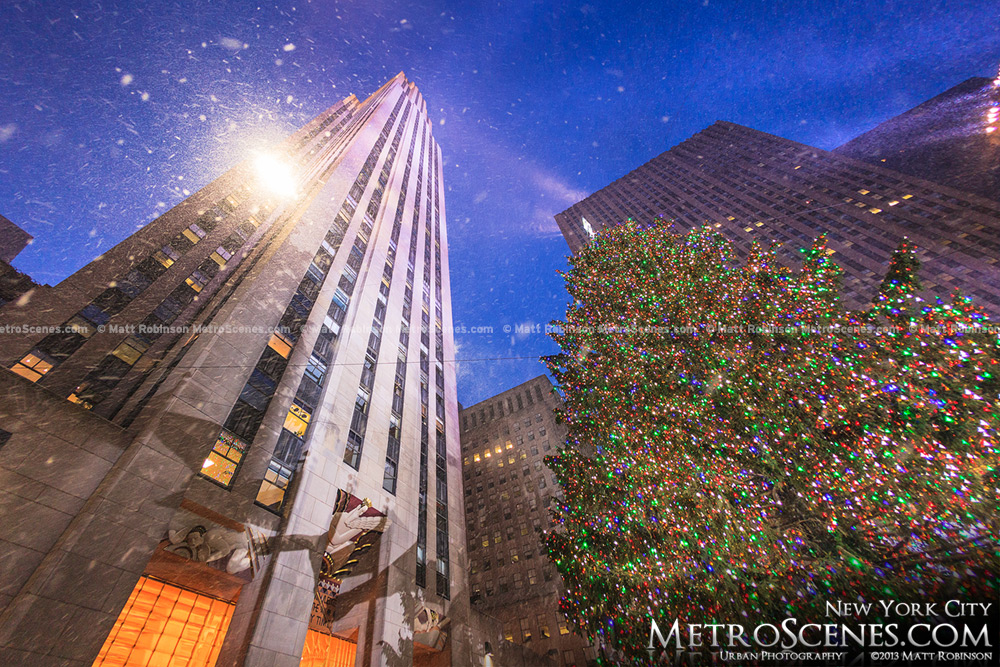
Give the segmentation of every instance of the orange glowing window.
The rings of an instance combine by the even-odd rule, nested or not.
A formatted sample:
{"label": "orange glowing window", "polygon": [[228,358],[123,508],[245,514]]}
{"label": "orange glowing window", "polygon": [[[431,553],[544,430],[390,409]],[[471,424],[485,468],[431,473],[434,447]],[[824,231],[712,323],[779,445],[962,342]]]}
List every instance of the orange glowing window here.
{"label": "orange glowing window", "polygon": [[280,332],[275,332],[270,340],[268,345],[284,358],[288,358],[292,348],[292,343],[287,340]]}
{"label": "orange glowing window", "polygon": [[146,577],[141,577],[94,662],[94,667],[146,667],[181,664],[193,667],[210,667],[214,666],[223,642],[235,605],[183,589]]}
{"label": "orange glowing window", "polygon": [[241,460],[247,449],[247,444],[237,437],[227,431],[222,431],[215,443],[212,450],[208,455],[203,463],[201,474],[216,480],[225,486],[229,485]]}
{"label": "orange glowing window", "polygon": [[55,365],[47,360],[42,358],[42,354],[36,351],[34,351],[25,356],[11,368],[12,371],[28,379],[35,383]]}
{"label": "orange glowing window", "polygon": [[308,630],[301,660],[300,667],[353,667],[356,659],[357,644],[313,630]]}

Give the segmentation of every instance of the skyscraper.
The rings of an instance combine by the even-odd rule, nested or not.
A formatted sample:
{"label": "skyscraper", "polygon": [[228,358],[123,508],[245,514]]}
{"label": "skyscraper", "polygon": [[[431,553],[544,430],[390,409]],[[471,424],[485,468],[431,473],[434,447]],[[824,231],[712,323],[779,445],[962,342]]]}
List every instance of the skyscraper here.
{"label": "skyscraper", "polygon": [[451,312],[441,154],[420,92],[400,73],[362,103],[352,95],[326,110],[275,149],[241,163],[39,297],[7,303],[0,311],[6,334],[0,379],[6,399],[0,409],[0,467],[4,472],[0,527],[4,575],[0,595],[0,662],[7,664],[164,664],[169,660],[208,665],[472,664],[456,399]]}
{"label": "skyscraper", "polygon": [[778,259],[798,267],[801,250],[822,234],[827,234],[829,252],[844,271],[842,297],[854,308],[870,303],[886,270],[892,252],[905,235],[918,247],[924,291],[945,297],[957,289],[993,315],[1000,315],[1000,202],[950,187],[730,123],[719,121],[555,216],[572,251],[577,251],[599,230],[631,218],[645,222],[661,215],[686,227],[709,225],[731,240],[739,253],[746,253],[753,242],[779,242]]}
{"label": "skyscraper", "polygon": [[527,648],[557,666],[584,667],[596,656],[583,639],[572,633],[558,607],[562,580],[548,557],[538,535],[551,527],[550,505],[562,496],[552,471],[543,463],[546,456],[553,455],[566,439],[566,427],[556,420],[555,409],[563,404],[544,374],[460,411],[471,594],[475,608],[501,622],[505,640]]}

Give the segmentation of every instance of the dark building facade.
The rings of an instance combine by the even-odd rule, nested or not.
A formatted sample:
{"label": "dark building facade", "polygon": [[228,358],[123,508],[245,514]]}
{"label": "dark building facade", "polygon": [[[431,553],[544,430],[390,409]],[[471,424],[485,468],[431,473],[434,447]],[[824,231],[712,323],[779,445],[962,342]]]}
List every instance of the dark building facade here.
{"label": "dark building facade", "polygon": [[28,276],[19,271],[11,265],[15,258],[31,241],[33,237],[5,217],[0,214],[0,306],[12,301],[25,300],[30,299],[37,294],[41,286],[36,283]]}
{"label": "dark building facade", "polygon": [[864,161],[995,200],[1000,200],[1000,90],[997,81],[984,78],[970,78],[933,98],[884,122],[835,149],[834,153]]}
{"label": "dark building facade", "polygon": [[19,253],[32,241],[33,237],[25,231],[6,218],[0,215],[0,261],[10,264]]}
{"label": "dark building facade", "polygon": [[543,375],[460,411],[462,460],[470,570],[470,587],[474,608],[502,624],[505,640],[523,646],[553,665],[584,667],[595,657],[585,641],[571,632],[558,608],[561,582],[558,572],[546,556],[538,534],[552,527],[549,506],[561,494],[553,473],[544,465],[544,457],[555,453],[565,440],[566,428],[556,422],[554,410],[562,405],[548,378]]}
{"label": "dark building facade", "polygon": [[32,665],[475,665],[470,627],[457,406],[452,330],[442,159],[420,91],[400,73],[362,103],[352,95],[326,110],[272,152],[240,164],[43,294],[2,305],[0,323],[8,327],[2,348],[0,423],[0,561],[0,663]]}
{"label": "dark building facade", "polygon": [[778,258],[792,266],[800,265],[800,251],[822,233],[828,236],[828,251],[844,270],[842,297],[852,307],[865,307],[875,295],[894,249],[904,236],[918,245],[923,285],[927,294],[944,295],[959,290],[994,316],[1000,314],[1000,202],[886,168],[726,122],[719,121],[555,216],[563,235],[574,253],[599,230],[630,218],[645,221],[660,215],[688,228],[710,225],[731,240],[739,253],[745,254],[753,242],[779,242]]}

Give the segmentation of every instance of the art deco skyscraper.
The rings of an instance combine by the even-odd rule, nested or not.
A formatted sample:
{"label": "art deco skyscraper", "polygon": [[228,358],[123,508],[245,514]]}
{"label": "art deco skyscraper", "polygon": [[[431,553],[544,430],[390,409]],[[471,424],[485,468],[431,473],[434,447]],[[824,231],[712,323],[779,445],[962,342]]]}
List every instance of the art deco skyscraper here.
{"label": "art deco skyscraper", "polygon": [[754,241],[780,243],[779,258],[793,266],[800,266],[800,250],[822,234],[828,235],[828,250],[844,271],[842,297],[854,308],[871,303],[892,253],[905,235],[919,248],[922,284],[928,293],[945,296],[956,289],[996,317],[1000,313],[1000,204],[995,200],[720,120],[554,217],[573,252],[585,244],[596,231],[631,218],[645,222],[661,215],[687,228],[708,225],[722,232],[744,254]]}
{"label": "art deco skyscraper", "polygon": [[456,396],[447,249],[442,161],[421,94],[401,73],[363,102],[348,96],[288,138],[278,150],[235,167],[44,294],[3,305],[0,320],[7,330],[2,348],[0,431],[2,585],[0,589],[0,661],[4,664],[269,664],[472,664]]}

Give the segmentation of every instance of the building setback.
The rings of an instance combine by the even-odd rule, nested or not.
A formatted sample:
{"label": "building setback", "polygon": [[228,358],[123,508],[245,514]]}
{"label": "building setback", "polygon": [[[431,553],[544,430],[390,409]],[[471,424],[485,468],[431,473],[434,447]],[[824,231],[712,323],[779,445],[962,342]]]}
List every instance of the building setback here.
{"label": "building setback", "polygon": [[945,297],[957,289],[995,317],[1000,314],[1000,202],[768,134],[721,120],[555,216],[558,224],[573,253],[580,249],[597,231],[630,218],[646,222],[660,215],[690,229],[706,225],[723,233],[744,256],[753,242],[779,242],[778,258],[792,267],[801,266],[800,248],[808,248],[816,237],[827,234],[829,252],[844,271],[841,296],[853,308],[871,303],[894,250],[905,235],[918,246],[924,292]]}
{"label": "building setback", "polygon": [[995,200],[1000,199],[1000,76],[996,81],[980,77],[967,80],[915,107],[884,122],[835,149],[834,153],[885,167]]}
{"label": "building setback", "polygon": [[558,607],[562,582],[539,539],[540,532],[552,527],[549,507],[561,494],[553,473],[544,465],[543,458],[552,454],[565,442],[566,427],[556,422],[554,410],[562,405],[547,376],[541,376],[460,411],[462,463],[466,512],[471,594],[474,608],[502,624],[505,641],[524,646],[553,665],[584,667],[594,659],[593,651],[581,637],[571,633]]}
{"label": "building setback", "polygon": [[352,95],[320,114],[269,154],[241,163],[45,293],[2,305],[0,323],[6,326],[0,375],[0,467],[5,481],[0,496],[0,663],[42,665],[188,664],[193,665],[471,665],[483,659],[472,650],[461,482],[454,355],[441,154],[420,91],[400,73],[362,103]]}

